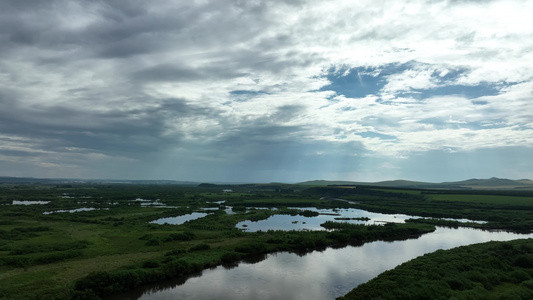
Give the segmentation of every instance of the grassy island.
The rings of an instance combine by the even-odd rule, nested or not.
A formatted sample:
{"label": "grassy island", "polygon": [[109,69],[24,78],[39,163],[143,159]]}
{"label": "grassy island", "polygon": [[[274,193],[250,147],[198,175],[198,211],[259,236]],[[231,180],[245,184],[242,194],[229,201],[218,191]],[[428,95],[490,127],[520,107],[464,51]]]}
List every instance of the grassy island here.
{"label": "grassy island", "polygon": [[526,239],[507,242],[491,242],[459,247],[449,250],[441,250],[424,255],[383,273],[368,282],[357,287],[339,300],[356,299],[501,299],[533,299],[533,239]]}

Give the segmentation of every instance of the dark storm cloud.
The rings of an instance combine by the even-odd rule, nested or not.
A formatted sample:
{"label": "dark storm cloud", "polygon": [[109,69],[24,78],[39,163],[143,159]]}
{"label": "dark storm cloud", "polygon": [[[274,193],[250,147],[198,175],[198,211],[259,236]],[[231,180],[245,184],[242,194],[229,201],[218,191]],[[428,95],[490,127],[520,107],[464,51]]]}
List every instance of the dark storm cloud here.
{"label": "dark storm cloud", "polygon": [[[361,155],[368,153],[360,142],[353,142],[329,144],[306,138],[306,133],[310,130],[304,126],[284,126],[277,124],[276,120],[285,120],[292,117],[292,114],[300,109],[296,107],[285,107],[280,109],[273,119],[267,118],[244,123],[234,130],[228,130],[221,138],[197,145],[196,150],[187,154],[188,161],[197,161],[196,166],[203,166],[206,161],[210,161],[211,168],[207,165],[204,166],[205,170],[220,181],[227,181],[223,171],[218,179],[216,174],[209,170],[215,166],[222,167],[231,173],[231,177],[241,181],[249,181],[250,177],[258,178],[262,181],[283,180],[290,181],[295,172],[306,178],[317,172],[323,174],[330,172],[350,172],[357,168]],[[184,162],[180,165],[187,165],[191,162]]]}
{"label": "dark storm cloud", "polygon": [[2,52],[4,52],[19,44],[32,45],[36,43],[41,34],[45,32],[47,27],[51,22],[45,18],[40,19],[29,16],[27,12],[36,9],[43,9],[45,5],[45,1],[2,1],[0,4],[0,26],[2,30],[0,34],[0,48]]}
{"label": "dark storm cloud", "polygon": [[[323,174],[339,172],[350,172],[356,170],[361,159],[358,155],[366,153],[363,145],[355,142],[332,144],[327,144],[312,140],[298,139],[289,137],[302,128],[280,127],[269,127],[269,128],[246,130],[239,132],[239,137],[233,136],[223,141],[212,144],[217,149],[227,149],[233,152],[232,156],[225,155],[223,161],[228,164],[233,176],[242,180],[247,181],[250,176],[259,178],[263,181],[282,180],[289,180],[297,172],[299,176],[311,179],[314,174]],[[278,139],[265,139],[265,131],[269,134],[279,134]],[[239,148],[231,147],[231,143],[238,143]]]}
{"label": "dark storm cloud", "polygon": [[146,42],[143,38],[132,39],[120,41],[114,41],[110,42],[102,49],[97,51],[96,56],[102,58],[125,58],[141,54],[150,53],[154,51],[154,49],[161,49],[161,43],[158,41]]}
{"label": "dark storm cloud", "polygon": [[138,109],[128,108],[111,110],[102,112],[98,111],[84,110],[58,106],[52,107],[21,107],[3,96],[0,100],[0,129],[2,133],[15,136],[23,136],[38,144],[39,149],[47,151],[62,151],[66,148],[76,148],[80,151],[90,151],[110,155],[124,155],[136,157],[144,153],[151,152],[180,143],[182,138],[180,133],[176,132],[168,136],[163,136],[167,125],[164,121],[170,118],[177,120],[188,118],[215,118],[217,113],[210,109],[189,104],[182,99],[164,99],[157,107]]}
{"label": "dark storm cloud", "polygon": [[231,78],[240,77],[246,75],[245,73],[240,73],[234,70],[228,69],[205,67],[207,68],[195,68],[165,64],[166,65],[159,65],[147,68],[133,73],[132,78],[136,80],[145,81],[161,81],[184,82],[199,80],[222,78],[226,79]]}
{"label": "dark storm cloud", "polygon": [[233,157],[238,160],[253,157],[255,162],[262,161],[268,161],[282,154],[284,149],[291,148],[291,145],[296,145],[306,140],[307,126],[301,125],[281,125],[289,121],[303,112],[306,108],[295,105],[289,105],[277,108],[271,115],[251,120],[241,120],[237,122],[230,122],[228,119],[228,124],[220,138],[213,139],[209,141],[208,149],[212,149],[220,153],[217,155]]}
{"label": "dark storm cloud", "polygon": [[191,81],[201,79],[203,78],[202,73],[197,70],[193,68],[189,68],[180,66],[162,65],[152,67],[148,68],[133,73],[133,78],[143,81]]}
{"label": "dark storm cloud", "polygon": [[[101,22],[87,28],[83,35],[95,40],[104,48],[99,52],[105,57],[126,57],[130,55],[130,48],[141,48],[140,52],[156,52],[175,47],[174,43],[178,42],[181,49],[196,48],[202,48],[207,49],[214,46],[224,48],[224,45],[230,45],[246,36],[253,37],[254,30],[244,25],[247,20],[256,16],[255,21],[261,19],[261,11],[254,12],[254,6],[242,5],[233,2],[217,1],[207,6],[183,5],[178,5],[167,11],[160,11],[156,13],[146,13],[149,9],[147,3],[139,2],[133,11],[139,12],[133,15],[123,12],[122,3],[107,7],[102,7],[101,16],[105,18],[105,22]],[[127,7],[132,11],[132,7]]]}
{"label": "dark storm cloud", "polygon": [[304,106],[300,105],[286,105],[278,107],[276,113],[273,115],[275,119],[275,122],[285,122],[289,121],[294,118],[299,116],[304,112],[306,108]]}
{"label": "dark storm cloud", "polygon": [[332,160],[336,161],[342,158],[351,161],[355,154],[365,153],[364,148],[359,142],[342,143],[335,145],[329,145],[314,140],[307,135],[310,129],[307,125],[281,125],[300,116],[305,112],[306,108],[298,105],[285,105],[277,108],[271,115],[248,122],[244,121],[234,130],[228,130],[222,137],[211,142],[208,149],[216,149],[217,154],[213,153],[212,155],[218,155],[240,162],[247,162],[242,165],[244,169],[248,165],[267,167],[272,170],[283,165],[287,168],[300,164],[306,165],[314,169],[325,161]]}
{"label": "dark storm cloud", "polygon": [[[250,69],[280,72],[292,64],[301,65],[310,65],[315,57],[294,52],[281,56],[269,52],[279,49],[280,45],[290,46],[291,40],[287,34],[278,34],[262,38],[245,48],[235,49],[235,43],[256,38],[273,21],[265,19],[264,12],[266,8],[264,3],[255,4],[246,2],[223,1],[211,3],[207,5],[178,5],[168,10],[153,11],[153,6],[145,2],[85,2],[51,1],[46,4],[35,5],[22,5],[16,2],[3,3],[0,24],[3,29],[1,40],[7,42],[2,46],[6,50],[22,47],[28,50],[30,46],[53,51],[43,55],[39,52],[32,52],[35,60],[44,63],[62,64],[66,62],[73,63],[78,59],[123,59],[145,54],[169,54],[176,63],[157,65],[140,66],[132,74],[134,80],[171,80],[188,81],[203,77],[207,78],[216,77],[232,78],[246,75]],[[206,54],[206,65],[187,66],[189,51]],[[84,11],[82,25],[76,25],[77,20],[73,17],[72,26],[68,26],[68,16],[78,14]],[[129,63],[125,68],[136,69],[135,64]]]}
{"label": "dark storm cloud", "polygon": [[[4,1],[0,4],[2,33],[15,43],[47,46],[53,48],[70,44],[86,47],[98,57],[109,58],[128,57],[135,54],[163,51],[174,46],[174,42],[179,42],[182,48],[218,45],[224,42],[231,43],[241,38],[243,34],[254,36],[250,29],[242,26],[243,22],[250,18],[260,18],[261,11],[256,9],[254,5],[221,2],[213,3],[209,6],[181,5],[176,2],[170,10],[154,12],[154,7],[144,1],[110,2],[98,1]],[[72,19],[73,27],[61,22],[62,18],[81,13],[87,20]],[[88,23],[77,27],[77,21]],[[169,4],[161,2],[162,7]]]}

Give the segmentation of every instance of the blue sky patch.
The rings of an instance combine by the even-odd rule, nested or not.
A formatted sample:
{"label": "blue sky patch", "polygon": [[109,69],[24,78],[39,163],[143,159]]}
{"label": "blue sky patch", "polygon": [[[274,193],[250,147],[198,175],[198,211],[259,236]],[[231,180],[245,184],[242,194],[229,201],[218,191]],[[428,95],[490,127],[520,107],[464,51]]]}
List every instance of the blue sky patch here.
{"label": "blue sky patch", "polygon": [[327,75],[325,76],[330,82],[330,84],[321,88],[320,91],[334,91],[339,95],[343,95],[348,98],[362,98],[368,95],[378,94],[387,82],[385,76],[396,73],[406,69],[408,64],[399,65],[397,64],[390,64],[383,67],[354,68],[350,69],[346,68],[330,68]]}
{"label": "blue sky patch", "polygon": [[[338,95],[343,95],[348,98],[361,98],[371,95],[379,95],[380,91],[388,82],[387,77],[394,74],[398,74],[410,69],[419,69],[420,66],[425,67],[432,68],[432,66],[427,64],[411,61],[411,62],[400,64],[390,64],[379,67],[371,67],[351,68],[345,67],[335,68],[333,67],[329,69],[325,78],[331,83],[319,89],[322,91],[333,91]],[[441,71],[436,68],[431,77],[433,82],[438,86],[434,88],[422,89],[412,89],[403,92],[399,92],[396,96],[409,97],[416,99],[423,99],[436,96],[453,95],[462,96],[471,99],[486,96],[498,95],[502,87],[509,86],[515,83],[509,83],[503,84],[500,82],[493,83],[489,82],[483,82],[476,85],[469,85],[455,84],[460,77],[465,75],[470,70],[463,68],[449,69],[445,75],[441,75]],[[476,104],[486,104],[481,102]]]}
{"label": "blue sky patch", "polygon": [[378,138],[384,140],[395,140],[396,138],[395,136],[383,134],[375,132],[369,131],[364,132],[358,133],[356,134],[364,138]]}
{"label": "blue sky patch", "polygon": [[[441,76],[439,71],[436,70],[431,76],[431,80],[439,87],[426,89],[413,89],[400,95],[405,96],[409,96],[415,99],[423,99],[438,96],[453,95],[460,96],[471,99],[486,96],[491,96],[498,95],[502,87],[510,86],[515,83],[507,83],[503,84],[500,82],[481,82],[476,85],[455,84],[459,78],[469,72],[469,70],[464,68],[459,68],[455,69],[448,69],[446,74]],[[479,102],[474,104],[487,104]]]}
{"label": "blue sky patch", "polygon": [[410,96],[416,99],[423,99],[432,97],[437,96],[452,95],[456,95],[471,99],[480,97],[485,96],[489,96],[498,95],[501,87],[493,84],[485,83],[480,83],[482,84],[469,86],[470,85],[455,85],[443,86],[431,89],[414,89],[406,93],[401,93],[405,96]]}

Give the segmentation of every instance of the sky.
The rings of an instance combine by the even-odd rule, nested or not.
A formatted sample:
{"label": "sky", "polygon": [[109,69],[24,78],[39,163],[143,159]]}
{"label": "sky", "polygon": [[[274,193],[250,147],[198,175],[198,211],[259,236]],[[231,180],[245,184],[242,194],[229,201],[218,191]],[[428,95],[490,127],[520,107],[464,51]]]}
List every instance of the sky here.
{"label": "sky", "polygon": [[0,11],[0,176],[56,178],[170,180],[213,182],[294,182],[318,179],[332,180],[375,181],[398,179],[439,182],[496,177],[515,179],[533,178],[533,1],[526,0],[431,0],[401,1],[391,0],[327,1],[305,0],[263,1],[251,0],[143,1],[1,0]]}

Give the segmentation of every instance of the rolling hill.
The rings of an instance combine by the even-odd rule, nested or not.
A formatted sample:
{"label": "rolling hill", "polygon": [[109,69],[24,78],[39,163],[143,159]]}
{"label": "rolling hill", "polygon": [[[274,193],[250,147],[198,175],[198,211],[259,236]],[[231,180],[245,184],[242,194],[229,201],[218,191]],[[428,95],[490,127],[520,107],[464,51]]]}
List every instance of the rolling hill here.
{"label": "rolling hill", "polygon": [[358,185],[379,186],[403,188],[425,188],[448,189],[533,189],[533,181],[528,179],[515,180],[493,177],[488,179],[470,179],[461,181],[436,183],[401,180],[397,180],[374,182],[333,181],[321,180],[308,181],[299,183],[299,185],[328,186],[326,185]]}

